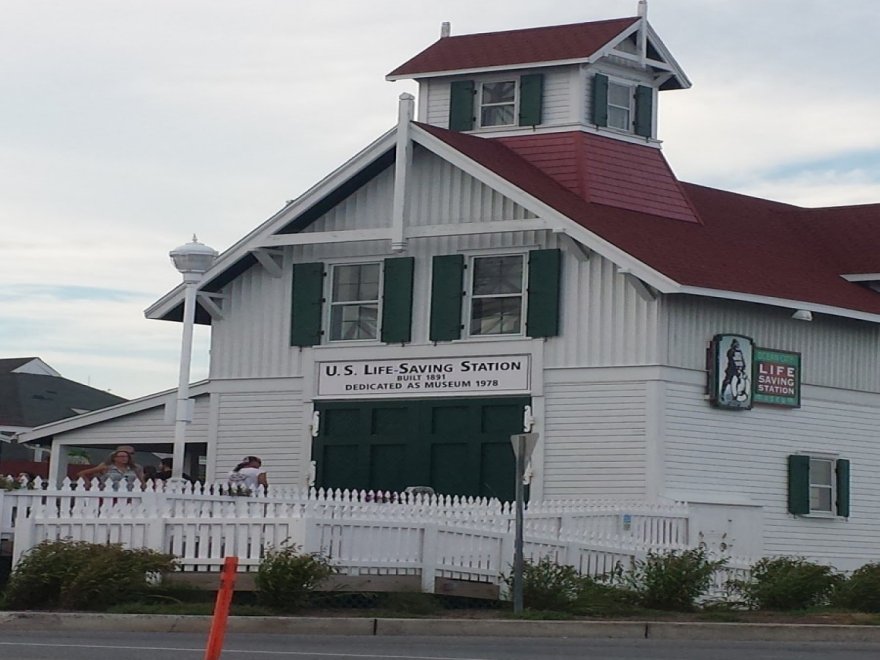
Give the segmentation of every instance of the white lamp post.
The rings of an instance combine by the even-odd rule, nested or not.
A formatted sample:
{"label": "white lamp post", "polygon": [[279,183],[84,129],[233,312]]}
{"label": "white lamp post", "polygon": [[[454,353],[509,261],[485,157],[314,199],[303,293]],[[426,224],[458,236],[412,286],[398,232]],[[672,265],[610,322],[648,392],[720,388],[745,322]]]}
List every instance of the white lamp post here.
{"label": "white lamp post", "polygon": [[179,378],[176,407],[172,476],[172,481],[178,483],[182,480],[187,424],[192,421],[192,411],[189,398],[189,384],[191,360],[193,331],[196,307],[196,296],[198,285],[204,274],[211,266],[218,253],[213,249],[199,242],[194,234],[192,242],[176,248],[169,253],[174,265],[183,276],[185,292]]}

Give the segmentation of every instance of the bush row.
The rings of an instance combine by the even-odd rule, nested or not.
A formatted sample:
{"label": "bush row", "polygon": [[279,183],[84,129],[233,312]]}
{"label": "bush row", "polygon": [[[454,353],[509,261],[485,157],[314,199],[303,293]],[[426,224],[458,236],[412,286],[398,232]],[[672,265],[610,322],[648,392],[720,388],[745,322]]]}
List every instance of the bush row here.
{"label": "bush row", "polygon": [[[710,558],[702,547],[678,552],[652,553],[626,570],[619,566],[613,572],[595,579],[580,574],[571,566],[559,565],[547,558],[524,564],[523,600],[527,609],[585,615],[613,615],[644,609],[687,612],[703,606],[764,610],[800,610],[825,605],[865,612],[880,612],[880,563],[868,564],[846,577],[829,568],[797,557],[764,558],[752,566],[749,579],[727,581],[722,596],[718,597],[717,572],[725,567],[726,560]],[[4,596],[6,607],[22,609],[47,608],[102,610],[148,597],[161,598],[160,577],[176,569],[175,557],[148,550],[125,550],[121,545],[47,540],[25,555],[12,572]],[[336,571],[324,556],[301,553],[292,544],[269,551],[255,575],[258,602],[276,611],[291,612],[307,606],[318,585]],[[714,601],[706,598],[714,584]],[[506,576],[507,586],[512,588],[512,576]]]}

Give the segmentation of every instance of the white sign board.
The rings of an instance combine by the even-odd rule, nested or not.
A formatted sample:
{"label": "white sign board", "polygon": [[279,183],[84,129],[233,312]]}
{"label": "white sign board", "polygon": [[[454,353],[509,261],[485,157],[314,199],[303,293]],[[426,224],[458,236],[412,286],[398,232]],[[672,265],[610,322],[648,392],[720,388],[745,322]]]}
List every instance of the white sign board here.
{"label": "white sign board", "polygon": [[512,393],[528,393],[530,386],[530,355],[505,355],[497,356],[386,360],[336,361],[318,363],[318,397],[348,398],[402,396],[411,397],[465,395],[492,395]]}

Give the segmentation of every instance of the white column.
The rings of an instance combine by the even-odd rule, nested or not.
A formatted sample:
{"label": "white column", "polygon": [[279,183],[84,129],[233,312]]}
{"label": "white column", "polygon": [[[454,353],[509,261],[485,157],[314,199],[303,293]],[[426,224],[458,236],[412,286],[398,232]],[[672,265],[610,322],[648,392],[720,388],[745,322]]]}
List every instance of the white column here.
{"label": "white column", "polygon": [[172,479],[182,479],[184,467],[186,435],[187,426],[192,420],[192,411],[189,398],[189,385],[193,336],[196,302],[196,291],[200,275],[184,274],[185,294],[183,316],[183,326],[178,387],[176,405]]}

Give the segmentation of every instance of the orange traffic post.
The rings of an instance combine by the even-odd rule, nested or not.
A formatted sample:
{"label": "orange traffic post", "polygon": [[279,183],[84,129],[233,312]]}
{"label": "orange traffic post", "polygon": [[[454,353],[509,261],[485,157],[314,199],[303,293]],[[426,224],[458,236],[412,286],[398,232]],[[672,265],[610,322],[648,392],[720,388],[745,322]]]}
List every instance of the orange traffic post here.
{"label": "orange traffic post", "polygon": [[221,574],[220,587],[217,594],[211,627],[206,648],[204,660],[220,660],[223,647],[223,643],[227,627],[229,613],[233,592],[238,563],[238,557],[233,556],[225,558]]}

